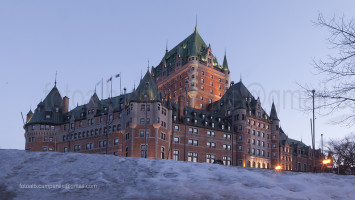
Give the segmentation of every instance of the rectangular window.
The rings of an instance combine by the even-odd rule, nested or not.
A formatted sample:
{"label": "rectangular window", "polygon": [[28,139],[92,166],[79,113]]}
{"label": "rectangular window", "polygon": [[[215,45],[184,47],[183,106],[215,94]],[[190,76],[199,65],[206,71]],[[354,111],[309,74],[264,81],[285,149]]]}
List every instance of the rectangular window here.
{"label": "rectangular window", "polygon": [[173,153],[173,159],[177,161],[179,160],[179,151],[178,150],[174,150]]}
{"label": "rectangular window", "polygon": [[179,143],[179,137],[174,137],[174,143]]}
{"label": "rectangular window", "polygon": [[117,138],[115,139],[114,140],[114,145],[118,145],[119,141],[119,139]]}
{"label": "rectangular window", "polygon": [[216,159],[216,155],[212,154],[206,154],[206,162],[209,163],[214,163],[215,159]]}
{"label": "rectangular window", "polygon": [[223,144],[223,149],[227,150],[231,150],[231,145]]}
{"label": "rectangular window", "polygon": [[198,140],[194,140],[193,143],[194,146],[198,146]]}
{"label": "rectangular window", "polygon": [[179,131],[180,129],[179,130],[179,125],[175,125],[175,130]]}
{"label": "rectangular window", "polygon": [[194,134],[198,134],[198,129],[197,128],[193,128],[193,132]]}
{"label": "rectangular window", "polygon": [[198,162],[198,153],[193,152],[189,152],[188,155],[188,161],[193,162]]}
{"label": "rectangular window", "polygon": [[166,134],[162,132],[161,133],[161,139],[164,140],[166,139]]}
{"label": "rectangular window", "polygon": [[189,139],[188,142],[189,145],[193,145],[193,140],[191,139]]}
{"label": "rectangular window", "polygon": [[144,118],[140,118],[140,124],[145,124],[145,119]]}
{"label": "rectangular window", "polygon": [[225,156],[223,156],[223,161],[224,165],[231,165],[231,157]]}

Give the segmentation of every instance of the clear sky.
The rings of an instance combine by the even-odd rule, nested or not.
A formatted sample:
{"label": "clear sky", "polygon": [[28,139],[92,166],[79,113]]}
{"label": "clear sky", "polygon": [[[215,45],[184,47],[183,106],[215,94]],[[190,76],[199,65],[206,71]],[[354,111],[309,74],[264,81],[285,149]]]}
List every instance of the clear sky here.
{"label": "clear sky", "polygon": [[[0,5],[0,72],[1,114],[0,148],[9,148],[24,149],[24,131],[20,112],[26,115],[30,108],[35,109],[37,105],[48,93],[54,84],[55,71],[58,71],[57,86],[63,96],[70,97],[70,108],[86,103],[92,94],[97,82],[104,78],[104,99],[108,96],[106,81],[110,76],[122,72],[122,88],[126,86],[129,92],[138,84],[142,73],[146,73],[148,58],[151,66],[159,64],[165,52],[167,42],[169,50],[193,32],[197,15],[199,32],[206,43],[210,43],[219,63],[222,63],[225,48],[231,73],[231,80],[239,81],[241,76],[243,82],[255,96],[260,96],[264,109],[269,112],[274,98],[282,128],[292,138],[311,144],[310,123],[311,114],[301,111],[305,104],[302,96],[302,92],[297,83],[310,85],[314,87],[327,87],[320,83],[321,76],[316,76],[312,66],[312,59],[326,58],[327,54],[332,52],[326,39],[329,35],[327,30],[314,26],[312,22],[317,19],[318,13],[322,13],[326,18],[336,16],[354,17],[355,1],[308,0],[294,1],[183,1],[70,1],[31,1],[1,0]],[[316,121],[316,146],[320,145],[320,133],[324,134],[325,138],[339,138],[354,131],[355,127],[350,128],[329,123],[337,115],[322,117],[318,115]],[[113,79],[114,94],[119,94],[119,79]]]}

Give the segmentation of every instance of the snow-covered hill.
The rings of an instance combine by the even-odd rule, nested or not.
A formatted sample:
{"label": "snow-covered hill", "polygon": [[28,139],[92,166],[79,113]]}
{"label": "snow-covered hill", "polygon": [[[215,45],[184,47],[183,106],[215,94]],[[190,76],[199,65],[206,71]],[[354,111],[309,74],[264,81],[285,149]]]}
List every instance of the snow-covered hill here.
{"label": "snow-covered hill", "polygon": [[355,176],[339,176],[331,174],[321,174],[278,172],[268,170],[223,166],[219,165],[184,162],[179,162],[171,160],[158,160],[135,158],[125,158],[108,155],[96,155],[73,153],[61,153],[27,152],[19,150],[0,150],[0,199],[123,199],[323,199],[355,199]]}

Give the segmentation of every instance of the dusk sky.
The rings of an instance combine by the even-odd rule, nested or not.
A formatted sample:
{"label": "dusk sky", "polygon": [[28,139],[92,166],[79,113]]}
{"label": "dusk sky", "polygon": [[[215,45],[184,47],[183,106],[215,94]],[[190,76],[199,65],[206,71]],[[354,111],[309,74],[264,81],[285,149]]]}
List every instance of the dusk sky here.
{"label": "dusk sky", "polygon": [[[106,80],[111,76],[121,72],[122,78],[122,88],[126,86],[130,93],[147,69],[148,59],[151,67],[158,65],[164,55],[166,46],[170,50],[194,31],[197,16],[198,31],[206,43],[211,45],[213,53],[221,64],[226,49],[228,62],[231,73],[231,80],[237,82],[241,80],[253,94],[260,97],[264,109],[269,113],[274,98],[281,126],[288,136],[311,145],[310,124],[311,113],[302,111],[306,103],[302,91],[298,84],[305,85],[316,88],[323,88],[328,86],[321,83],[323,76],[315,74],[312,63],[313,59],[326,59],[328,54],[334,53],[326,39],[331,35],[326,29],[314,25],[320,12],[326,18],[345,16],[349,19],[355,17],[355,1],[333,1],[329,0],[305,1],[155,1],[31,1],[1,0],[0,5],[0,69],[1,115],[0,148],[24,149],[25,145],[24,132],[21,111],[25,116],[30,109],[34,110],[39,102],[44,99],[54,85],[55,73],[58,72],[57,85],[61,95],[70,97],[70,108],[87,103],[95,88],[97,82],[104,78],[104,99],[109,96]],[[324,133],[324,139],[340,138],[354,131],[355,127],[347,127],[343,125],[331,124],[332,120],[342,115],[345,111],[341,110],[331,116],[320,116],[317,110],[316,129],[316,148],[320,147],[320,135]],[[113,79],[113,93],[119,95],[119,79]],[[97,92],[101,98],[101,85]]]}

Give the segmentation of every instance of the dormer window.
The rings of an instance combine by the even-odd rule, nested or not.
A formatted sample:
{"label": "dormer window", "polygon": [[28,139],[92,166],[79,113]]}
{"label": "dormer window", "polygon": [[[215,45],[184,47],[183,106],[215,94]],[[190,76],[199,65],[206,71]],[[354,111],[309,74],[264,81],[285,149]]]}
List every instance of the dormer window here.
{"label": "dormer window", "polygon": [[187,118],[187,122],[190,122],[190,118]]}
{"label": "dormer window", "polygon": [[205,120],[205,126],[209,125],[208,124],[207,120],[206,122]]}
{"label": "dormer window", "polygon": [[46,119],[50,119],[51,118],[49,114],[47,114],[46,117]]}
{"label": "dormer window", "polygon": [[214,128],[214,124],[213,121],[211,125],[212,127],[213,128]]}
{"label": "dormer window", "polygon": [[205,118],[205,114],[202,114],[202,118],[204,119]]}
{"label": "dormer window", "polygon": [[58,113],[59,112],[59,108],[57,106],[56,108],[56,112]]}
{"label": "dormer window", "polygon": [[221,128],[222,127],[223,130],[225,126],[222,124]]}
{"label": "dormer window", "polygon": [[197,120],[195,118],[194,123],[197,124]]}
{"label": "dormer window", "polygon": [[107,107],[106,108],[105,106],[104,111],[107,112]]}

